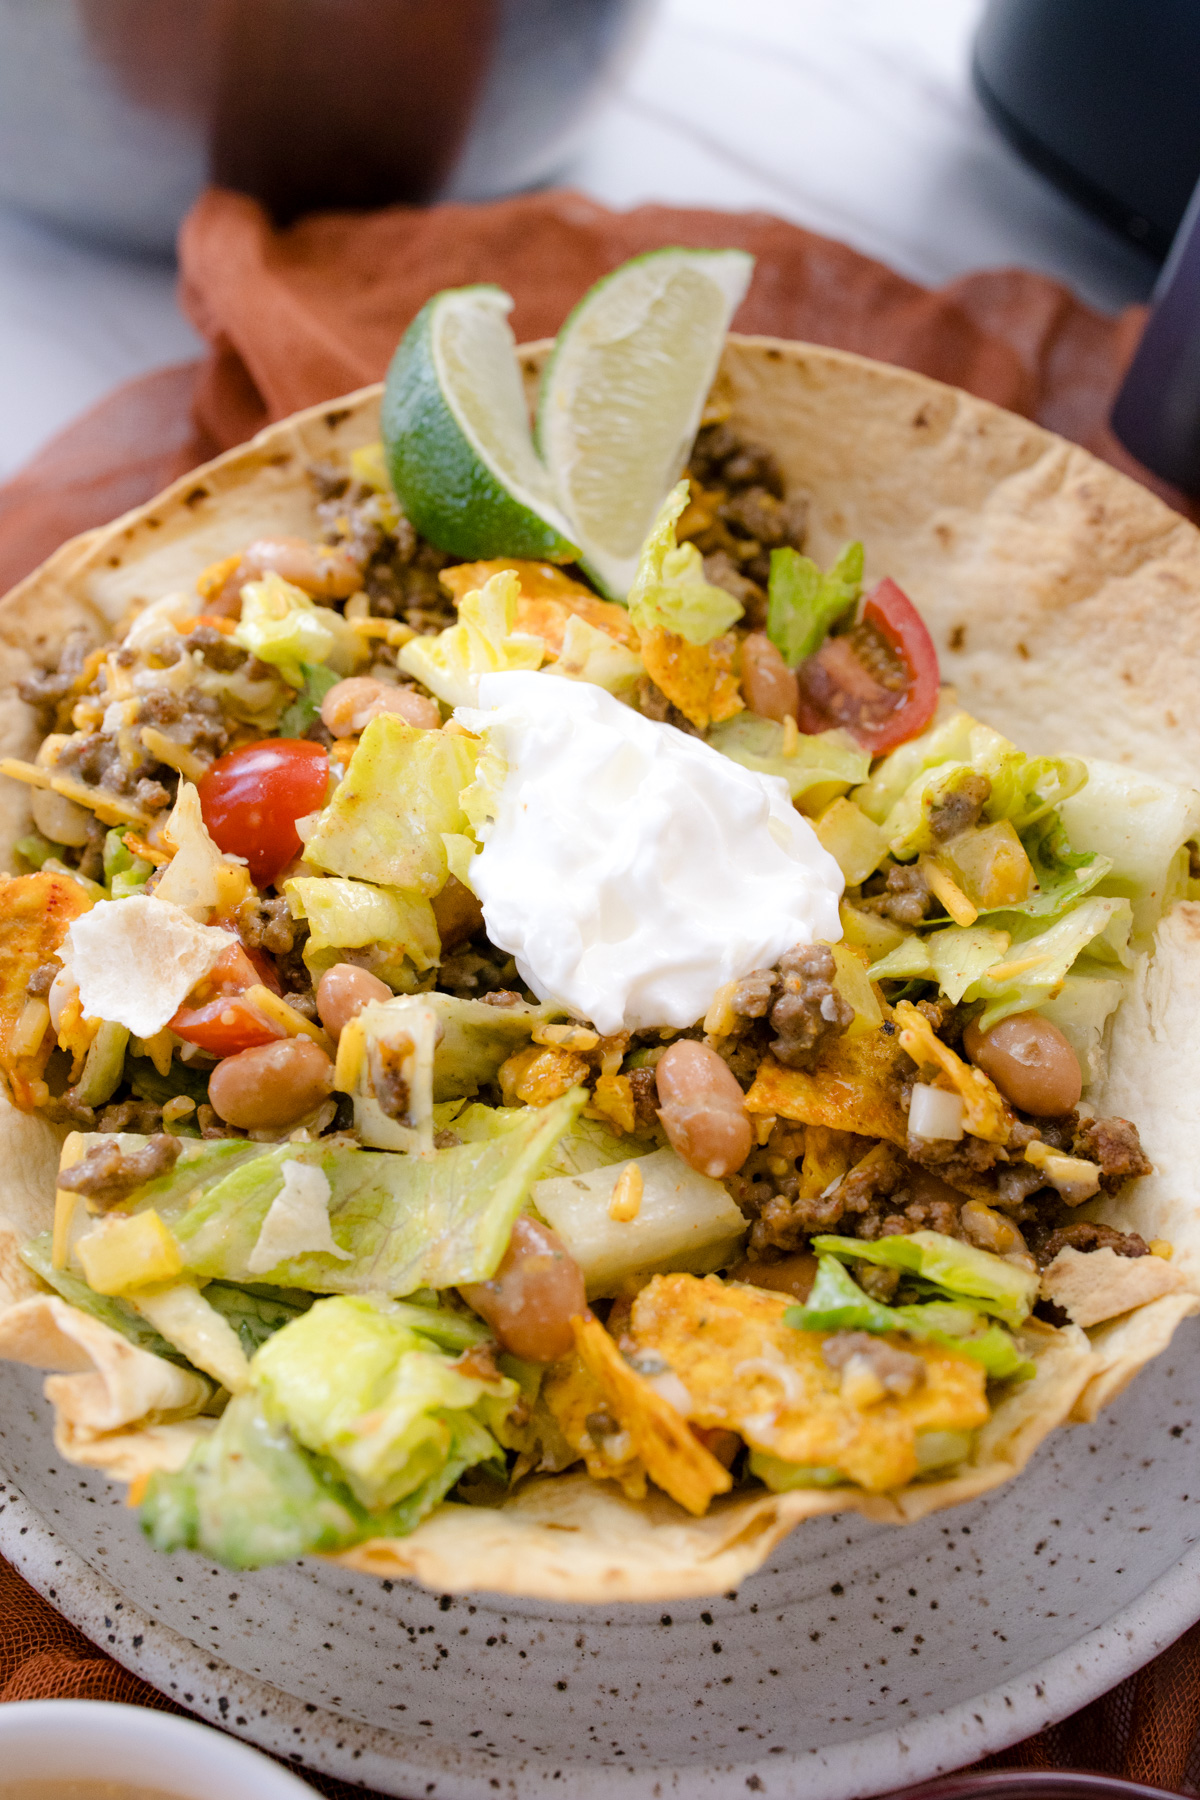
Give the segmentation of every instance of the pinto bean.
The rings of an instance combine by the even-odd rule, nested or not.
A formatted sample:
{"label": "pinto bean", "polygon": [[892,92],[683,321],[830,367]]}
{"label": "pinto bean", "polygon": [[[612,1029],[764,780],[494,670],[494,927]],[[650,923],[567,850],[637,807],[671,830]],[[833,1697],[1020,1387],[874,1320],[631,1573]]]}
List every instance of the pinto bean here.
{"label": "pinto bean", "polygon": [[799,707],[799,692],[797,675],[786,663],[776,646],[765,633],[751,632],[743,642],[741,684],[747,706],[753,713],[780,722],[789,716],[796,719]]}
{"label": "pinto bean", "polygon": [[249,1130],[282,1129],[293,1126],[316,1109],[332,1090],[333,1065],[329,1057],[309,1037],[299,1036],[244,1050],[219,1062],[209,1082],[209,1103],[218,1116],[230,1125]]}
{"label": "pinto bean", "polygon": [[984,1034],[974,1020],[967,1026],[962,1045],[971,1061],[984,1071],[1014,1106],[1037,1117],[1059,1117],[1071,1111],[1079,1101],[1082,1089],[1082,1075],[1076,1055],[1066,1037],[1052,1022],[1033,1012],[1010,1015]]}
{"label": "pinto bean", "polygon": [[435,702],[412,688],[396,686],[371,677],[361,676],[342,680],[329,689],[322,702],[321,719],[336,738],[360,733],[369,721],[383,712],[396,712],[409,724],[420,729],[437,729],[441,723],[441,715]]}
{"label": "pinto bean", "polygon": [[316,994],[317,1011],[322,1024],[335,1040],[339,1038],[342,1030],[371,1001],[386,1001],[392,999],[392,991],[385,983],[367,970],[350,963],[343,962],[334,965],[321,975]]}
{"label": "pinto bean", "polygon": [[344,550],[339,547],[315,543],[297,536],[255,539],[244,551],[238,564],[217,592],[208,596],[204,609],[209,616],[237,616],[240,612],[242,586],[269,573],[276,573],[314,598],[325,599],[347,598],[362,586],[362,572],[357,562]]}
{"label": "pinto bean", "polygon": [[431,901],[443,952],[470,939],[483,923],[482,907],[475,894],[454,876],[450,875],[441,891]]}
{"label": "pinto bean", "polygon": [[673,1148],[694,1169],[718,1180],[740,1169],[751,1149],[753,1132],[741,1088],[723,1060],[705,1044],[687,1039],[672,1043],[656,1066],[658,1096],[661,1103],[658,1115]]}
{"label": "pinto bean", "polygon": [[526,1215],[517,1219],[504,1257],[491,1280],[464,1286],[459,1292],[492,1329],[502,1347],[514,1355],[533,1362],[553,1362],[569,1355],[574,1345],[571,1318],[586,1311],[586,1296],[582,1272],[556,1233]]}

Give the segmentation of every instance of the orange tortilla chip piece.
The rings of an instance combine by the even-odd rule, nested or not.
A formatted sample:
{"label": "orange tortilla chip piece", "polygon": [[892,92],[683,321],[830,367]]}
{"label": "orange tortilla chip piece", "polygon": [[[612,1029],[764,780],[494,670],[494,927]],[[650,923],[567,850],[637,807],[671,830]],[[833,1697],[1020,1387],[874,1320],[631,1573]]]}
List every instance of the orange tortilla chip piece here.
{"label": "orange tortilla chip piece", "polygon": [[666,697],[700,730],[727,719],[745,707],[732,666],[737,641],[731,633],[703,645],[695,645],[680,636],[658,628],[643,635],[640,647],[647,672]]}
{"label": "orange tortilla chip piece", "polygon": [[638,648],[638,635],[624,606],[605,601],[552,564],[520,559],[498,559],[452,566],[440,572],[439,581],[459,604],[466,593],[480,589],[493,574],[510,569],[519,576],[521,590],[515,629],[541,637],[556,655],[560,653],[567,620],[573,613],[633,650]]}
{"label": "orange tortilla chip piece", "polygon": [[714,1495],[728,1491],[733,1483],[728,1471],[697,1439],[680,1413],[627,1364],[613,1339],[594,1316],[572,1320],[579,1356],[604,1393],[612,1413],[629,1434],[635,1452],[652,1480],[690,1513],[701,1517]]}
{"label": "orange tortilla chip piece", "polygon": [[882,1138],[903,1148],[907,1140],[907,1117],[900,1103],[896,1079],[903,1053],[893,1036],[880,1030],[855,1039],[839,1036],[823,1052],[812,1070],[789,1069],[767,1055],[745,1100],[751,1114],[775,1114],[799,1122],[873,1138]]}
{"label": "orange tortilla chip piece", "polygon": [[45,871],[5,880],[0,888],[0,1064],[15,1106],[27,1111],[44,1102],[46,1094],[42,1076],[55,1042],[53,1033],[47,1029],[35,1049],[13,1044],[28,998],[28,984],[35,971],[57,954],[70,922],[93,904],[81,884],[67,876]]}

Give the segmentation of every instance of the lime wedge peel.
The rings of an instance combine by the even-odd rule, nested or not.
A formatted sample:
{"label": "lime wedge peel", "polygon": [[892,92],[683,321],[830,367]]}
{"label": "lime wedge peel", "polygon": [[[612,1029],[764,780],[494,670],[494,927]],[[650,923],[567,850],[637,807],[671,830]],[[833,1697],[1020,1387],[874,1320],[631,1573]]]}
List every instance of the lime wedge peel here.
{"label": "lime wedge peel", "polygon": [[382,408],[382,429],[389,472],[397,495],[416,530],[441,549],[469,560],[498,556],[573,561],[579,554],[567,521],[556,504],[547,472],[535,453],[508,314],[513,300],[497,286],[483,284],[442,291],[426,304],[403,337],[388,371]]}
{"label": "lime wedge peel", "polygon": [[662,502],[683,471],[717,367],[729,323],[749,286],[755,259],[744,251],[667,248],[634,258],[600,281],[584,296],[563,325],[542,378],[536,436],[559,515],[567,519],[584,568],[609,597],[624,600],[633,579],[641,546]]}

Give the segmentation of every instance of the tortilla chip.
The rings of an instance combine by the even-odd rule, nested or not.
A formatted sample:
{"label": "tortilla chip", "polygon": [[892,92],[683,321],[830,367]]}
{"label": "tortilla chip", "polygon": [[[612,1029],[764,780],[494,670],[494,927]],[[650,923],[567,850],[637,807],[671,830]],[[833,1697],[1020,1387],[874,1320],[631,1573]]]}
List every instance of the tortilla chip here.
{"label": "tortilla chip", "polygon": [[[158,1428],[194,1417],[213,1398],[213,1385],[202,1377],[136,1346],[110,1327],[55,1296],[43,1294],[23,1300],[0,1313],[0,1358],[61,1372],[48,1376],[43,1390],[55,1409],[55,1443],[68,1460],[106,1469],[127,1481],[147,1464],[166,1466],[155,1458],[174,1453],[183,1440],[179,1432],[163,1434]],[[145,1445],[137,1442],[153,1429],[158,1435]]]}
{"label": "tortilla chip", "polygon": [[812,1071],[787,1068],[770,1056],[765,1057],[745,1100],[750,1114],[777,1115],[799,1122],[872,1138],[882,1138],[903,1148],[907,1141],[907,1117],[900,1104],[896,1078],[904,1057],[896,1036],[880,1031],[852,1039],[845,1036],[834,1039],[821,1053]]}
{"label": "tortilla chip", "polygon": [[1045,1270],[1042,1279],[1041,1296],[1064,1308],[1074,1323],[1082,1327],[1093,1326],[1186,1287],[1186,1276],[1169,1262],[1158,1256],[1123,1257],[1107,1247],[1084,1253],[1070,1246],[1063,1248]]}
{"label": "tortilla chip", "polygon": [[640,647],[646,671],[661,691],[700,732],[729,718],[745,708],[732,667],[737,640],[731,635],[721,637],[701,646],[659,627],[642,635]]}
{"label": "tortilla chip", "polygon": [[[920,608],[939,652],[944,677],[974,714],[1030,751],[1105,756],[1177,782],[1200,765],[1200,715],[1193,703],[1200,644],[1200,534],[1147,490],[1037,425],[919,375],[821,347],[731,336],[720,364],[721,413],[744,440],[770,444],[790,491],[809,500],[808,552],[826,567],[849,538],[865,542],[867,586],[890,574]],[[881,1496],[846,1489],[722,1495],[697,1519],[652,1487],[639,1503],[581,1473],[526,1480],[499,1509],[444,1504],[408,1538],[360,1545],[339,1560],[388,1577],[414,1576],[441,1592],[486,1589],[570,1602],[609,1602],[719,1593],[737,1585],[800,1520],[845,1509],[897,1524],[975,1497],[1017,1474],[1051,1430],[1072,1418],[1091,1419],[1169,1339],[1200,1289],[1200,1161],[1195,1155],[1191,1072],[1200,1067],[1200,906],[1183,903],[1163,922],[1153,955],[1141,959],[1114,1024],[1109,1073],[1092,1104],[1137,1121],[1155,1171],[1119,1197],[1093,1200],[1081,1212],[1171,1243],[1188,1285],[1094,1328],[1023,1332],[1037,1374],[1002,1397],[964,1469]],[[379,388],[299,414],[178,482],[151,504],[65,546],[0,604],[0,752],[29,758],[39,741],[32,712],[15,695],[16,682],[80,626],[96,640],[135,606],[193,583],[206,567],[264,535],[320,535],[304,467],[378,441]],[[886,1081],[891,1058],[877,1033],[829,1054],[838,1104],[818,1106],[811,1078],[766,1061],[752,1092],[753,1110],[904,1143],[903,1117]],[[0,1206],[22,1238],[50,1224],[54,1165],[36,1152],[23,1169],[27,1127],[54,1140],[50,1126],[0,1105],[0,1133],[9,1173]],[[206,1420],[112,1431],[69,1455],[113,1455],[112,1473],[131,1468],[137,1442],[153,1457]],[[0,781],[0,842],[7,848],[28,826],[27,792]],[[549,345],[523,352],[527,391],[533,396]],[[575,606],[561,588],[540,597]]]}

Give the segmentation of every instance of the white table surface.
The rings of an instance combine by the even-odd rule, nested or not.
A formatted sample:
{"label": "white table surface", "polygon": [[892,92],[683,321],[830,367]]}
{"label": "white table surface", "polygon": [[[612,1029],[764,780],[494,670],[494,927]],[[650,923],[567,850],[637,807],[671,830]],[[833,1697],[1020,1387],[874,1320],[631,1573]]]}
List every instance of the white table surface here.
{"label": "white table surface", "polygon": [[[586,143],[561,176],[605,203],[624,208],[648,200],[767,210],[843,240],[924,283],[937,284],[967,270],[1019,264],[1059,277],[1095,306],[1111,311],[1147,295],[1154,271],[1139,253],[1074,208],[1018,160],[978,108],[968,78],[969,45],[983,0],[664,0],[642,43],[594,118]],[[124,378],[197,354],[200,342],[175,307],[173,270],[71,241],[0,208],[0,479],[70,419]]]}

